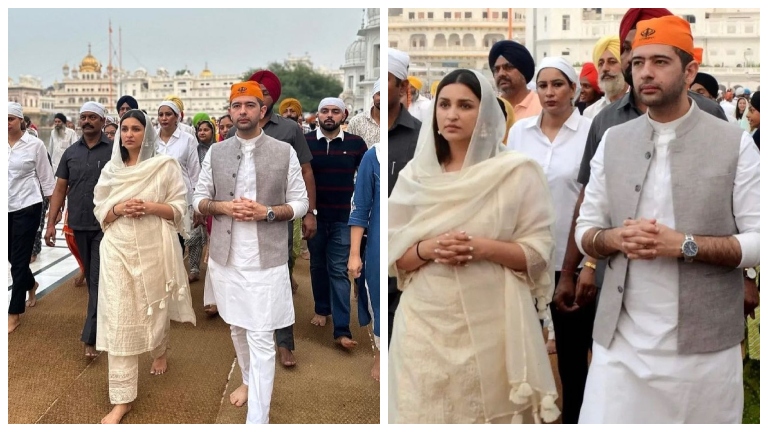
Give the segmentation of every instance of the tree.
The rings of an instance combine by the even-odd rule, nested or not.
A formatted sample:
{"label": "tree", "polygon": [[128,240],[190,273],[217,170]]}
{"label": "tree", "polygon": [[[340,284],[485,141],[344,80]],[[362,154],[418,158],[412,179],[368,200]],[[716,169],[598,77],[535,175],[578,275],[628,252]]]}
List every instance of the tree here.
{"label": "tree", "polygon": [[318,73],[305,64],[289,65],[285,63],[281,64],[276,62],[269,64],[266,68],[252,69],[246,72],[243,76],[244,81],[249,79],[252,74],[258,70],[265,69],[269,70],[277,75],[281,82],[282,88],[280,100],[275,102],[275,107],[279,106],[279,102],[287,98],[294,98],[299,100],[305,112],[316,112],[318,105],[323,98],[330,97],[337,97],[343,92],[343,87],[335,78]]}

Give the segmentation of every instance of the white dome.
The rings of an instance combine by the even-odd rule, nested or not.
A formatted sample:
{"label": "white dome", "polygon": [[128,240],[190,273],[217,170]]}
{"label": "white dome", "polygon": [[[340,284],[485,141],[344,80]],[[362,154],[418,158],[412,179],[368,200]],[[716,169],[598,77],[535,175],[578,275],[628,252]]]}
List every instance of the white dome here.
{"label": "white dome", "polygon": [[351,66],[359,64],[364,64],[366,56],[366,45],[364,41],[360,38],[355,41],[347,48],[345,56],[345,66]]}

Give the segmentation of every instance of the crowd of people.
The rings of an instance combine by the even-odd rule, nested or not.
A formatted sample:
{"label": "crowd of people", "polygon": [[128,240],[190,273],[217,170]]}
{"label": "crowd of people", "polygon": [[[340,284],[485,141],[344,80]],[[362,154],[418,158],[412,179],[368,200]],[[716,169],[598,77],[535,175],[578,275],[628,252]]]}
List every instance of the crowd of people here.
{"label": "crowd of people", "polygon": [[[389,423],[517,423],[561,421],[565,423],[740,423],[759,418],[759,402],[744,390],[756,368],[744,366],[751,360],[759,361],[759,288],[759,93],[740,87],[721,90],[715,78],[699,71],[701,50],[695,47],[689,23],[666,9],[632,8],[623,16],[619,33],[596,40],[591,61],[578,73],[567,59],[551,56],[536,61],[523,44],[500,40],[490,48],[488,60],[495,86],[478,71],[455,69],[436,83],[431,101],[422,103],[420,79],[408,76],[409,55],[390,47],[388,54],[388,200],[389,336]],[[551,318],[554,340],[562,393],[555,386],[542,328]],[[741,356],[745,335],[750,340],[746,359]]]}
{"label": "crowd of people", "polygon": [[[81,338],[86,359],[108,353],[110,401],[114,406],[101,423],[119,423],[138,395],[138,355],[149,352],[153,360],[150,373],[156,375],[167,372],[170,321],[196,324],[189,285],[202,279],[201,264],[207,262],[202,309],[230,325],[232,341],[242,373],[242,383],[230,396],[231,404],[247,407],[247,423],[268,423],[277,356],[284,367],[296,366],[293,325],[295,320],[293,295],[299,286],[291,275],[303,241],[308,244],[312,290],[315,302],[313,324],[321,327],[332,321],[334,342],[347,351],[358,345],[350,330],[351,298],[357,299],[360,326],[372,325],[378,348],[379,324],[379,84],[371,96],[374,107],[350,120],[345,103],[335,96],[323,99],[317,108],[316,121],[304,122],[302,107],[296,98],[281,98],[281,80],[270,70],[259,70],[246,81],[231,85],[227,114],[217,119],[197,112],[187,125],[183,100],[170,94],[150,116],[130,94],[119,97],[113,116],[99,102],[87,102],[80,108],[78,134],[63,114],[56,114],[47,146],[26,127],[21,105],[9,102],[9,259],[13,283],[9,314],[9,335],[21,324],[21,315],[35,304],[37,284],[29,267],[36,235],[55,247],[57,224],[64,218],[64,236],[82,271],[74,283],[88,286],[88,304]],[[376,352],[370,375],[379,380],[379,356]]]}

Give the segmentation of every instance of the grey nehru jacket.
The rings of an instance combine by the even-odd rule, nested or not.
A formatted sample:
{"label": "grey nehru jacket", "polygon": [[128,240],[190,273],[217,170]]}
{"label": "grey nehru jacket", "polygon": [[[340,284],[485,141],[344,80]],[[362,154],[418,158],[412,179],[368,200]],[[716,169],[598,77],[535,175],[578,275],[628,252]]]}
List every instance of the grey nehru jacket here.
{"label": "grey nehru jacket", "polygon": [[[256,201],[267,206],[285,205],[291,149],[290,145],[264,134],[262,139],[258,140],[251,160],[255,164],[256,180]],[[213,199],[217,201],[233,201],[235,197],[235,186],[242,155],[240,142],[235,136],[212,146],[209,152],[214,189]],[[258,227],[257,233],[259,248],[260,267],[266,269],[288,263],[288,250],[286,246],[288,239],[288,233],[283,222],[257,221]],[[222,266],[227,264],[230,251],[232,225],[234,221],[231,217],[224,215],[215,215],[210,238],[210,257]]]}
{"label": "grey nehru jacket", "polygon": [[[709,114],[694,106],[693,113],[676,128],[676,137],[669,145],[669,156],[676,231],[704,236],[730,236],[738,233],[733,207],[734,182],[743,130],[725,122],[717,121]],[[742,271],[736,268],[714,265],[696,261],[689,263],[679,260],[678,353],[685,354],[713,352],[732,347],[740,342],[744,335],[744,291]],[[642,189],[654,152],[653,130],[645,114],[636,119],[612,128],[605,137],[604,148],[605,181],[611,227],[622,226],[625,219],[643,217],[636,214]],[[617,253],[607,259],[607,268],[598,303],[593,335],[594,341],[607,348],[614,336],[621,311],[629,261],[623,254]]]}

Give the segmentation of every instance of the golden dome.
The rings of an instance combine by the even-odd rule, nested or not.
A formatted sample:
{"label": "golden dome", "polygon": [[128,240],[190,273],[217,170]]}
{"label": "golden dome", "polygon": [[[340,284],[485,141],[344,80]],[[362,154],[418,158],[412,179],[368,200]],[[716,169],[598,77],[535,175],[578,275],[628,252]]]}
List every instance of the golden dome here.
{"label": "golden dome", "polygon": [[206,61],[204,70],[200,73],[200,76],[206,78],[211,77],[213,76],[212,72],[208,69],[208,65]]}
{"label": "golden dome", "polygon": [[88,56],[84,57],[80,65],[79,70],[80,73],[89,72],[101,72],[101,65],[96,58],[91,55],[91,46],[89,43],[88,52]]}

